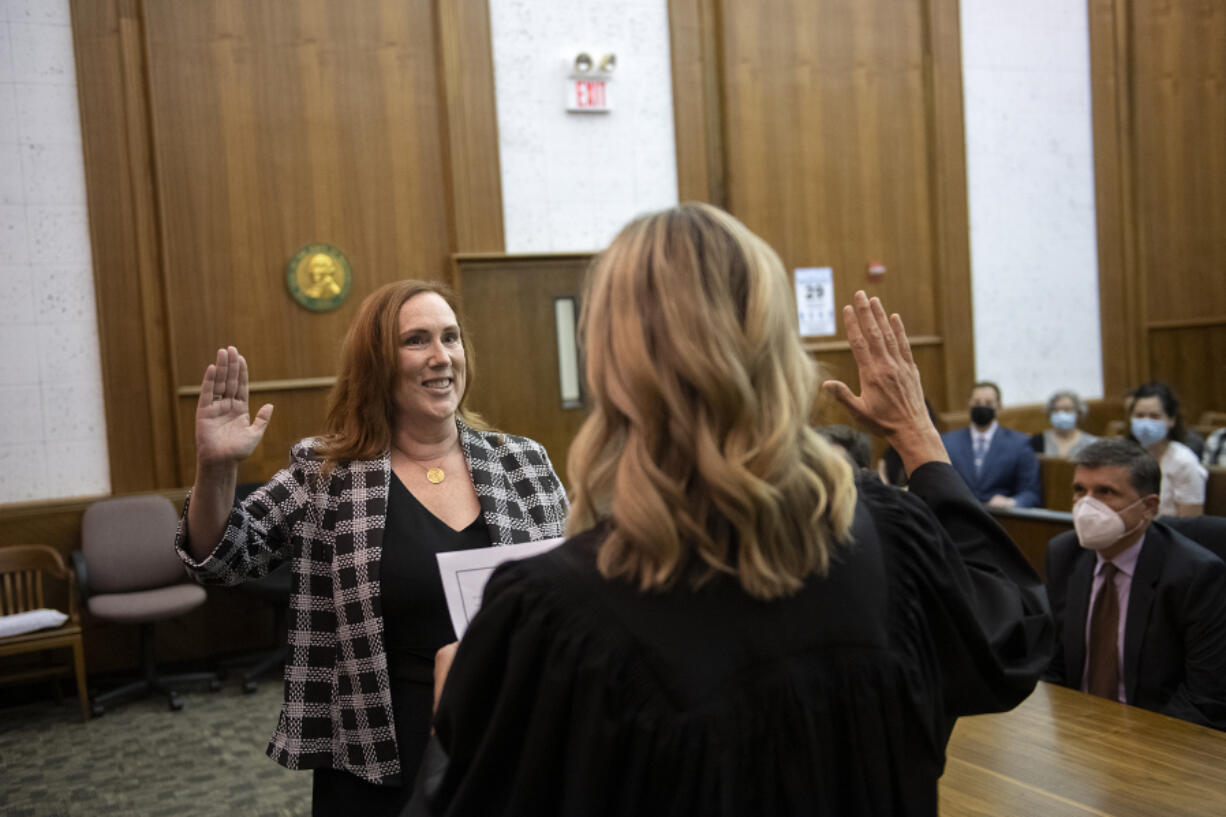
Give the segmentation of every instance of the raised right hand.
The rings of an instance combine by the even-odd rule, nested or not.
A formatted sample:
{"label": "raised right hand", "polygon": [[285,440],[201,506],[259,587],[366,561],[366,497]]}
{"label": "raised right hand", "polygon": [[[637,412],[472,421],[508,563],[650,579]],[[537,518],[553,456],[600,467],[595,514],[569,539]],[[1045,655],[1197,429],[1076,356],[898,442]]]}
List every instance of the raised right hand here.
{"label": "raised right hand", "polygon": [[218,350],[216,361],[207,367],[201,386],[195,421],[196,454],[198,467],[222,466],[235,464],[250,455],[262,438],[273,412],[273,404],[263,404],[253,420],[249,417],[248,394],[248,371],[246,362],[234,346]]}
{"label": "raised right hand", "polygon": [[829,380],[822,387],[842,404],[855,421],[871,433],[885,438],[898,451],[908,474],[921,464],[931,461],[949,462],[948,455],[927,411],[920,377],[901,318],[896,314],[888,315],[878,298],[868,298],[862,290],[854,294],[853,304],[844,308],[844,319],[849,345],[858,369],[861,391],[858,397],[843,381]]}

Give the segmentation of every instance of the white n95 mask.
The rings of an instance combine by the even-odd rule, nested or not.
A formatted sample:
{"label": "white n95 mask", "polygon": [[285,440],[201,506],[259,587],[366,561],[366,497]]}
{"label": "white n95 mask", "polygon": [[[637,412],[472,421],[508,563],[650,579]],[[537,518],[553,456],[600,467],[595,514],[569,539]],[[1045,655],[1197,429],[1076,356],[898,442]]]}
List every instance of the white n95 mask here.
{"label": "white n95 mask", "polygon": [[[1072,512],[1074,526],[1080,546],[1089,550],[1098,551],[1109,547],[1145,523],[1145,518],[1131,530],[1126,530],[1124,521],[1118,512],[1093,497],[1086,496],[1076,502]],[[1142,498],[1121,510],[1127,510],[1144,500]]]}

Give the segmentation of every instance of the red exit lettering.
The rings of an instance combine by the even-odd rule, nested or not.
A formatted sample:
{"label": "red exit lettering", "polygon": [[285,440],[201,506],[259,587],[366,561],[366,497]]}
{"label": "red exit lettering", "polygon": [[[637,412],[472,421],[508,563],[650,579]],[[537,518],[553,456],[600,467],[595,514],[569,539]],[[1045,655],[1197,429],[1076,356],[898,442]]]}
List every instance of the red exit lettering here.
{"label": "red exit lettering", "polygon": [[606,104],[605,85],[604,81],[578,80],[576,84],[576,100],[578,108],[603,108]]}

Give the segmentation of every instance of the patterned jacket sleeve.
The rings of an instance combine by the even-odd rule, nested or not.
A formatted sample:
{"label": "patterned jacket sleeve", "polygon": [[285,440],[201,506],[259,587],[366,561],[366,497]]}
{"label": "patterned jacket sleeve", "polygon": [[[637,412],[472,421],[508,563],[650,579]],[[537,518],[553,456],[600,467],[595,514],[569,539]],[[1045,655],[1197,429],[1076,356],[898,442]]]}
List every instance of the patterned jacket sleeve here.
{"label": "patterned jacket sleeve", "polygon": [[315,512],[311,486],[317,481],[321,464],[313,454],[313,440],[309,438],[293,446],[290,465],[232,509],[222,540],[203,561],[195,561],[188,548],[187,515],[191,499],[190,492],[185,502],[176,534],[175,549],[190,574],[201,584],[234,585],[263,577],[291,556],[292,541],[310,533],[303,526],[314,527]]}
{"label": "patterned jacket sleeve", "polygon": [[549,473],[553,478],[553,488],[548,492],[549,502],[556,511],[559,517],[558,521],[561,527],[557,536],[565,535],[565,524],[569,509],[569,503],[566,490],[555,470],[544,446],[533,441],[534,445],[539,449]]}

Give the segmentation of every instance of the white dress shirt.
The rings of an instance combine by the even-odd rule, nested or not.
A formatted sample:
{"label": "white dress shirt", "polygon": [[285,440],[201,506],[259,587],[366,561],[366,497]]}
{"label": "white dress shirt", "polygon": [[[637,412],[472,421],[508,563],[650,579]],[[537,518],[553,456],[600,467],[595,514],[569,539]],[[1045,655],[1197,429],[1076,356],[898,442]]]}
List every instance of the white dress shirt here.
{"label": "white dress shirt", "polygon": [[986,430],[981,431],[972,423],[969,428],[971,434],[972,454],[976,471],[981,469],[987,452],[990,448],[992,439],[999,425],[998,421],[994,419]]}

